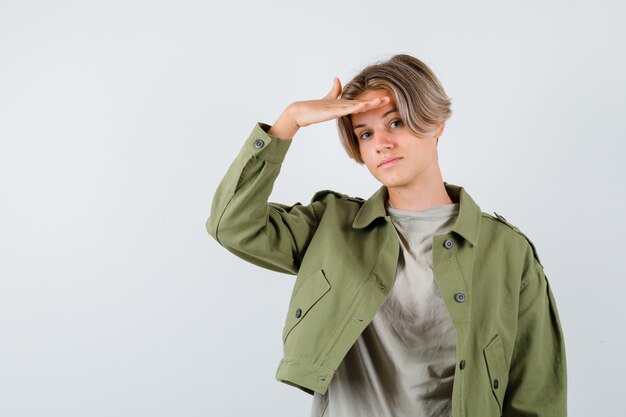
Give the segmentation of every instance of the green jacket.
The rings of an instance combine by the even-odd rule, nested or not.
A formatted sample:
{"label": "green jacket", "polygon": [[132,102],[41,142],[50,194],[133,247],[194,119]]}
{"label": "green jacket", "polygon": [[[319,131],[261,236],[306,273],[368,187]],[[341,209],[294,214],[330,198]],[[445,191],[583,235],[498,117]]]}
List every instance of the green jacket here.
{"label": "green jacket", "polygon": [[[367,201],[326,190],[316,193],[309,204],[286,205],[267,202],[291,142],[267,135],[268,125],[258,122],[217,189],[206,226],[209,233],[223,246],[242,259],[271,270],[297,275],[283,331],[284,355],[277,369],[276,379],[312,394],[314,390],[324,395],[339,364],[386,299],[394,282],[400,247],[397,233],[385,209],[387,191],[384,185]],[[454,417],[524,416],[566,416],[566,366],[564,340],[555,301],[541,263],[530,240],[502,217],[485,214],[462,187],[444,183],[451,200],[459,203],[458,220],[449,233],[433,237],[432,261],[434,274],[457,334],[456,366],[452,398],[452,413]]]}

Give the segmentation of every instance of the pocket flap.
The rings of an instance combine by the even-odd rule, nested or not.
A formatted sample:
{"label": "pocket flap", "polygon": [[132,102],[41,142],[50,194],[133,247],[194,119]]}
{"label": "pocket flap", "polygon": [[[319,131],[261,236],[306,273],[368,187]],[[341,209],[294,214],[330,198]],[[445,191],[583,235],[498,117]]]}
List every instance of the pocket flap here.
{"label": "pocket flap", "polygon": [[492,392],[497,402],[501,415],[505,391],[508,383],[508,373],[501,339],[499,335],[496,336],[487,346],[483,351],[491,386]]}
{"label": "pocket flap", "polygon": [[288,313],[283,332],[283,343],[288,335],[295,326],[305,317],[308,312],[331,288],[330,284],[326,278],[324,272],[320,269],[305,280],[297,290],[293,294],[291,299]]}

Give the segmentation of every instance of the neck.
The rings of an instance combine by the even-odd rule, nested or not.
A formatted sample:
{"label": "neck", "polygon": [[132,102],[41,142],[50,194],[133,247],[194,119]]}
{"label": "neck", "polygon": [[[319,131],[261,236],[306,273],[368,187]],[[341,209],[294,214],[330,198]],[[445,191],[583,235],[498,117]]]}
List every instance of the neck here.
{"label": "neck", "polygon": [[454,203],[446,191],[441,174],[428,181],[422,182],[408,186],[396,187],[388,187],[389,200],[393,208],[412,211],[419,211],[431,207],[439,205],[445,205]]}

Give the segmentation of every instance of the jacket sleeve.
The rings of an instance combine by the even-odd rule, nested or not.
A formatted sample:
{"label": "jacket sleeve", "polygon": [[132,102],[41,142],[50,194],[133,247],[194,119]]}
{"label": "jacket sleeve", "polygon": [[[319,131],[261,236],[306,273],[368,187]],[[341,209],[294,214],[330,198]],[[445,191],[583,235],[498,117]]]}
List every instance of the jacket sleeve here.
{"label": "jacket sleeve", "polygon": [[533,259],[522,282],[518,318],[518,325],[509,374],[509,382],[504,401],[503,416],[508,417],[536,416],[541,417],[563,417],[567,415],[567,377],[564,339],[555,300],[543,268],[537,259]]}
{"label": "jacket sleeve", "polygon": [[277,271],[296,275],[307,247],[317,228],[319,211],[324,209],[318,201],[305,206],[299,203],[290,206],[267,202],[283,161],[292,141],[281,139],[268,135],[269,125],[262,123],[257,123],[245,143],[218,186],[213,198],[210,215],[206,223],[207,232],[224,247],[242,259],[262,267]]}

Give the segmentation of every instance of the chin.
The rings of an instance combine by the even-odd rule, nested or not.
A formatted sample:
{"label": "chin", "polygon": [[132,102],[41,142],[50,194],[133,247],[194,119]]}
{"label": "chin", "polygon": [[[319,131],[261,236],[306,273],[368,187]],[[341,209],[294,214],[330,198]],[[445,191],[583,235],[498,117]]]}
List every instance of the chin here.
{"label": "chin", "polygon": [[388,188],[399,187],[405,185],[405,182],[399,179],[388,179],[382,178],[384,179],[379,179],[380,182]]}

